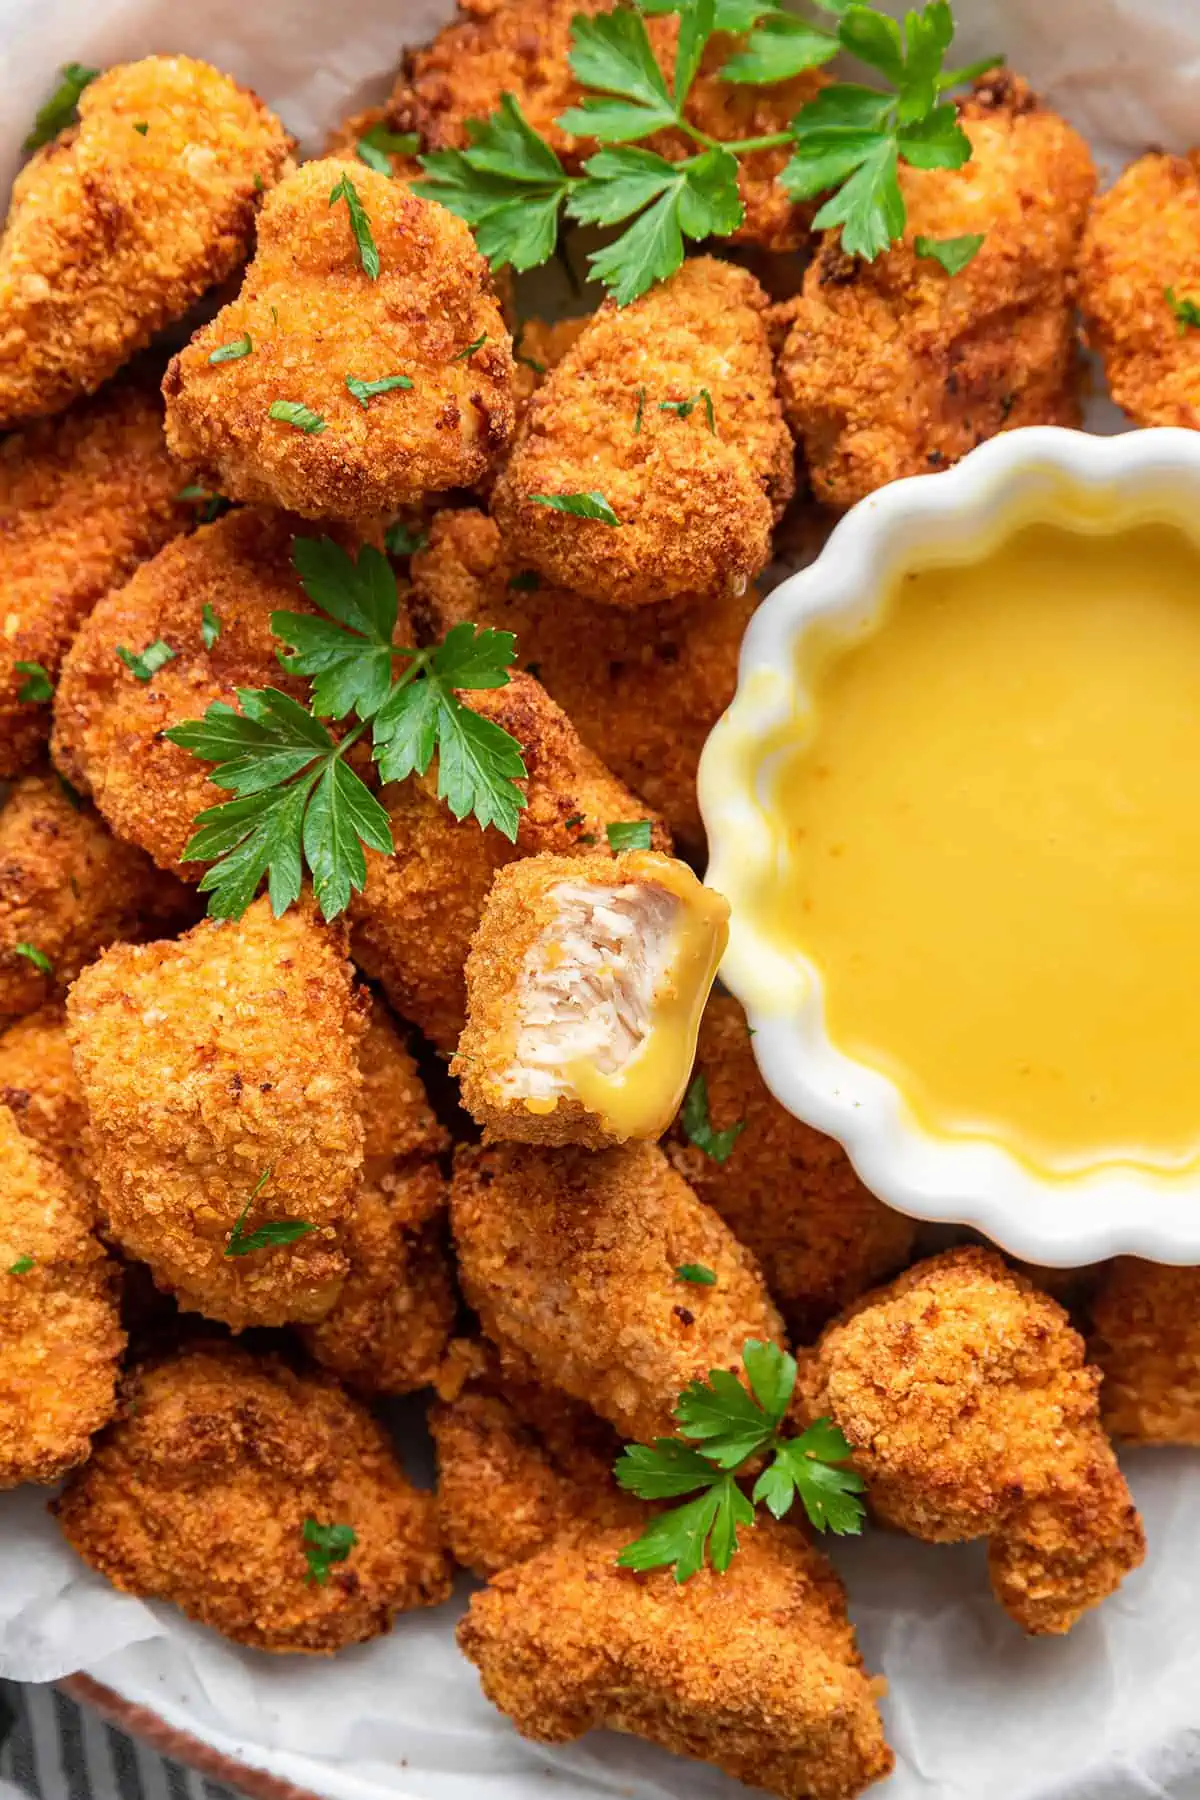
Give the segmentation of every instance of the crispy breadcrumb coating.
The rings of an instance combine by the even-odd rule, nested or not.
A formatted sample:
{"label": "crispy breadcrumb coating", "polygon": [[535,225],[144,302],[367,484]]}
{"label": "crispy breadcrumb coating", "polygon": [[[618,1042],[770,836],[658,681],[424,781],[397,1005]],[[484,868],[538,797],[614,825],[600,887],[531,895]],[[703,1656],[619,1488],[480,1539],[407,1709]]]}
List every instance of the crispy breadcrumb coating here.
{"label": "crispy breadcrumb coating", "polygon": [[[297,521],[281,514],[248,508],[234,511],[168,547],[95,608],[66,657],[55,701],[53,752],[56,762],[75,784],[91,794],[114,832],[145,850],[159,865],[198,880],[202,866],[182,860],[197,813],[231,798],[207,780],[208,764],[164,738],[167,727],[202,717],[213,700],[236,706],[236,689],[273,686],[307,703],[310,683],[281,669],[269,620],[274,610],[313,612],[290,562]],[[116,654],[118,645],[138,651],[161,638],[176,654],[146,682],[139,681]],[[209,649],[202,635],[207,605],[219,621],[219,636]]]}
{"label": "crispy breadcrumb coating", "polygon": [[691,1143],[677,1121],[667,1152],[701,1199],[713,1207],[760,1261],[769,1288],[797,1343],[810,1343],[828,1320],[865,1290],[903,1265],[912,1250],[914,1224],[879,1201],[861,1184],[839,1144],[793,1117],[774,1099],[759,1074],[744,1013],[734,998],[717,992],[710,999],[701,1024],[695,1070],[706,1082],[709,1120],[717,1133],[742,1125],[727,1159],[720,1163]]}
{"label": "crispy breadcrumb coating", "polygon": [[548,375],[574,345],[589,323],[592,314],[550,322],[536,317],[525,318],[514,340],[514,394],[518,416]]}
{"label": "crispy breadcrumb coating", "polygon": [[15,775],[38,756],[49,735],[51,716],[48,703],[19,700],[29,675],[15,668],[18,662],[40,663],[54,683],[64,655],[83,620],[100,597],[129,577],[137,565],[194,523],[195,507],[176,499],[187,478],[167,455],[159,400],[136,387],[123,384],[53,420],[42,422],[0,440],[0,639],[0,777]]}
{"label": "crispy breadcrumb coating", "polygon": [[[607,301],[527,406],[513,450],[492,495],[492,511],[515,556],[557,585],[603,603],[630,608],[689,595],[702,599],[742,591],[769,559],[771,529],[794,490],[793,454],[776,390],[765,320],[767,297],[747,271],[709,257],[695,257],[640,299],[621,309]],[[599,492],[620,521],[618,526],[568,515],[538,503],[536,497]],[[669,408],[691,405],[686,416]]]}
{"label": "crispy breadcrumb coating", "polygon": [[291,138],[258,97],[206,63],[185,56],[155,56],[109,69],[82,91],[78,122],[37,153],[17,178],[0,251],[0,428],[25,418],[59,411],[79,395],[92,392],[163,328],[236,268],[249,253],[259,199],[290,165]]}
{"label": "crispy breadcrumb coating", "polygon": [[359,1065],[362,1079],[361,1104],[364,1127],[363,1180],[377,1180],[390,1172],[399,1160],[411,1158],[431,1159],[450,1149],[450,1135],[434,1114],[416,1063],[386,1007],[376,998],[371,1005],[359,1049]]}
{"label": "crispy breadcrumb coating", "polygon": [[600,608],[546,582],[520,562],[492,519],[472,509],[440,512],[431,523],[429,547],[413,559],[411,609],[419,633],[434,640],[464,620],[516,632],[518,661],[533,672],[570,718],[581,738],[616,774],[665,817],[674,835],[688,848],[699,849],[704,839],[695,787],[699,756],[709,733],[734,696],[740,642],[759,599],[753,587],[697,603],[689,598],[638,609]]}
{"label": "crispy breadcrumb coating", "polygon": [[87,1114],[82,1091],[74,1070],[66,1028],[65,1006],[53,1001],[11,1024],[0,1036],[0,1105],[8,1108],[22,1133],[79,1179]]}
{"label": "crispy breadcrumb coating", "polygon": [[[180,1306],[238,1327],[315,1321],[331,1309],[347,1269],[341,1238],[359,1182],[363,1150],[358,1042],[363,1027],[340,930],[320,924],[310,903],[293,908],[276,920],[264,896],[237,921],[205,921],[177,941],[111,950],[78,979],[68,1000],[69,1035],[89,1114],[91,1166],[109,1233],[126,1254],[147,1262],[159,1285],[177,1296]],[[301,1221],[312,1228],[294,1241],[229,1255],[230,1238],[245,1211],[244,1235],[273,1220]]]}
{"label": "crispy breadcrumb coating", "polygon": [[712,1763],[732,1776],[787,1800],[850,1800],[893,1768],[875,1700],[876,1685],[865,1675],[847,1612],[843,1586],[827,1561],[796,1528],[766,1520],[741,1536],[741,1547],[725,1574],[704,1568],[681,1586],[667,1569],[641,1575],[617,1568],[614,1560],[629,1536],[618,1527],[579,1544],[567,1539],[500,1575],[472,1603],[458,1630],[459,1646],[480,1671],[484,1691],[527,1738],[561,1744],[601,1726],[631,1733],[674,1752]]}
{"label": "crispy breadcrumb coating", "polygon": [[1083,240],[1079,275],[1080,297],[1089,343],[1101,354],[1111,395],[1137,425],[1200,428],[1200,331],[1177,317],[1168,297],[1200,304],[1200,149],[1183,156],[1149,153],[1127,167],[1110,190],[1094,201]]}
{"label": "crispy breadcrumb coating", "polygon": [[444,1543],[458,1562],[485,1579],[531,1556],[568,1531],[581,1537],[620,1524],[631,1538],[641,1529],[646,1509],[616,1486],[612,1470],[622,1448],[616,1433],[588,1407],[562,1393],[504,1371],[495,1351],[482,1344],[460,1347],[475,1352],[479,1368],[454,1397],[441,1399],[430,1409],[429,1426],[437,1449],[439,1522]]}
{"label": "crispy breadcrumb coating", "polygon": [[[451,1221],[463,1292],[494,1344],[515,1347],[543,1380],[588,1403],[626,1436],[647,1442],[674,1431],[674,1406],[687,1382],[717,1366],[739,1372],[745,1339],[782,1341],[781,1325],[753,1257],[676,1173],[658,1147],[643,1143],[601,1153],[503,1144],[457,1151],[451,1191]],[[679,1279],[679,1266],[701,1262],[717,1276],[715,1285],[698,1288]]]}
{"label": "crispy breadcrumb coating", "polygon": [[1112,1593],[1145,1555],[1142,1525],[1099,1420],[1099,1370],[1087,1364],[1084,1343],[1059,1305],[1040,1293],[989,1250],[967,1246],[931,1258],[855,1304],[802,1361],[796,1395],[805,1420],[830,1415],[853,1446],[853,1464],[866,1479],[871,1504],[879,1519],[931,1542],[987,1537],[993,1588],[1000,1603],[1028,1634],[1064,1634],[1088,1608]]}
{"label": "crispy breadcrumb coating", "polygon": [[[411,1487],[381,1426],[324,1373],[296,1373],[278,1357],[253,1355],[233,1344],[200,1344],[132,1371],[124,1387],[124,1416],[102,1438],[90,1463],[51,1507],[68,1541],[83,1559],[122,1591],[172,1602],[190,1617],[240,1643],[266,1651],[327,1654],[381,1635],[403,1611],[439,1603],[450,1594],[449,1567],[437,1539],[434,1497]],[[324,1582],[309,1573],[304,1526],[348,1525],[357,1536],[345,1560],[330,1563]]]}
{"label": "crispy breadcrumb coating", "polygon": [[28,1482],[52,1482],[88,1456],[91,1436],[113,1416],[117,1374],[126,1339],[119,1326],[117,1269],[95,1238],[87,1193],[22,1131],[9,1107],[0,1103],[0,1490]]}
{"label": "crispy breadcrumb coating", "polygon": [[467,1016],[464,969],[471,940],[496,871],[514,858],[546,850],[568,855],[604,843],[607,823],[651,817],[654,847],[669,852],[672,843],[664,825],[583,746],[568,719],[530,675],[518,672],[503,689],[474,691],[461,696],[472,709],[502,725],[521,744],[528,775],[528,807],[522,812],[515,846],[493,827],[483,831],[474,819],[457,821],[437,796],[434,774],[383,787],[379,796],[389,814],[395,850],[392,858],[367,849],[367,885],[350,902],[351,952],[359,966],[382,986],[396,1012],[413,1021],[440,1050],[452,1051]]}
{"label": "crispy breadcrumb coating", "polygon": [[[112,943],[152,937],[183,922],[192,912],[191,895],[172,878],[155,869],[142,852],[112,836],[92,808],[69,798],[56,774],[32,772],[18,778],[0,809],[0,1019],[28,1013],[63,994],[82,969]],[[16,946],[31,946],[50,962],[48,974]]]}
{"label": "crispy breadcrumb coating", "polygon": [[[903,242],[871,263],[846,257],[837,232],[827,234],[796,301],[787,304],[792,323],[779,364],[780,387],[789,420],[805,451],[815,497],[845,507],[894,479],[943,469],[999,431],[1034,424],[1078,425],[1073,308],[1076,260],[1096,176],[1088,146],[1056,113],[1044,108],[1021,79],[1004,71],[982,77],[959,111],[974,157],[960,170],[900,168],[900,180],[909,213]],[[963,271],[950,277],[935,260],[915,254],[916,236],[944,240],[983,232],[983,246]]]}
{"label": "crispy breadcrumb coating", "polygon": [[728,903],[703,886],[686,865],[650,851],[571,857],[544,855],[524,858],[499,871],[488,895],[466,964],[467,1020],[450,1073],[460,1076],[462,1102],[489,1139],[606,1148],[635,1139],[657,1141],[678,1108],[691,1070],[702,1011],[728,939]]}
{"label": "crispy breadcrumb coating", "polygon": [[[290,508],[306,517],[360,520],[420,501],[426,493],[476,483],[509,440],[514,426],[511,344],[485,263],[463,221],[363,164],[351,171],[337,158],[308,163],[281,183],[262,209],[257,251],[240,292],[170,365],[164,382],[168,440],[174,453],[230,497]],[[361,266],[348,203],[330,196],[350,178],[369,221],[381,268],[376,280]],[[321,416],[323,428],[307,431],[269,415],[275,402],[297,402]],[[346,384],[403,375],[412,385],[359,400]],[[247,333],[252,352],[213,365],[211,354]]]}
{"label": "crispy breadcrumb coating", "polygon": [[1116,1438],[1133,1443],[1200,1445],[1200,1269],[1156,1265],[1129,1256],[1114,1259],[1107,1267],[1090,1309],[1093,1331],[1088,1349],[1104,1375],[1100,1398],[1104,1427]]}

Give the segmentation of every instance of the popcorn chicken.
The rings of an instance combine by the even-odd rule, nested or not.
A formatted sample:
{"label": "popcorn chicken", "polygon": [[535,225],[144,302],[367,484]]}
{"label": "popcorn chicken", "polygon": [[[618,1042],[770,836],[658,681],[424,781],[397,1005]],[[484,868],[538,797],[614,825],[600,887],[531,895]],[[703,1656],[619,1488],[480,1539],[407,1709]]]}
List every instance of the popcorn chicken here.
{"label": "popcorn chicken", "polygon": [[65,1006],[51,1002],[9,1025],[0,1036],[0,1105],[8,1108],[20,1131],[75,1178],[82,1179],[83,1137],[86,1125],[86,1105],[73,1065],[66,1029]]}
{"label": "popcorn chicken", "polygon": [[1200,1445],[1200,1269],[1164,1266],[1122,1256],[1107,1266],[1090,1308],[1094,1335],[1088,1349],[1104,1376],[1099,1398],[1105,1428],[1116,1438],[1135,1444]]}

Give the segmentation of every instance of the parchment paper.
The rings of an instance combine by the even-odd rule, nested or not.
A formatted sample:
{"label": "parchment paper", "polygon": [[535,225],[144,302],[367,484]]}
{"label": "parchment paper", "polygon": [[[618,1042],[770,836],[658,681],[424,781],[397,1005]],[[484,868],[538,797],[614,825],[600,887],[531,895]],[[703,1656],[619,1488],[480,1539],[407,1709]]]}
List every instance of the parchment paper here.
{"label": "parchment paper", "polygon": [[[846,1579],[868,1666],[889,1676],[886,1720],[899,1765],[880,1800],[1200,1800],[1200,1458],[1188,1452],[1143,1452],[1125,1459],[1151,1546],[1146,1566],[1066,1640],[1026,1641],[989,1598],[981,1546],[932,1547],[881,1532],[830,1548]],[[337,1800],[524,1800],[534,1795],[623,1796],[627,1800],[731,1800],[744,1791],[713,1771],[604,1733],[556,1753],[523,1743],[488,1705],[452,1641],[462,1601],[400,1620],[391,1636],[332,1660],[280,1659],[237,1649],[164,1607],[119,1596],[65,1549],[36,1489],[0,1495],[0,1675],[41,1682],[80,1669],[234,1755]],[[338,117],[385,91],[402,43],[420,41],[450,13],[446,0],[95,0],[0,0],[0,181],[7,185],[32,114],[67,59],[100,65],[158,50],[203,55],[259,89],[312,151]],[[998,47],[1089,135],[1109,169],[1152,143],[1178,149],[1200,140],[1200,0],[957,0],[963,59]],[[418,1477],[428,1479],[428,1447],[408,1408],[399,1437]],[[1098,398],[1092,428],[1120,428]]]}

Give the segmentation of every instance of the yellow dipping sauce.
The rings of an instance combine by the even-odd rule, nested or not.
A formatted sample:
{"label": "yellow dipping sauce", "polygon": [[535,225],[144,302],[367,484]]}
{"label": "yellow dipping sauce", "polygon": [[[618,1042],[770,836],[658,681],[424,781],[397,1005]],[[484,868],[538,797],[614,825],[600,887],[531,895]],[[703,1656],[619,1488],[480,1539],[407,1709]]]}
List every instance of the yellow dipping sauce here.
{"label": "yellow dipping sauce", "polygon": [[805,658],[813,709],[803,736],[778,747],[773,803],[787,823],[767,929],[801,949],[821,973],[827,1031],[840,1050],[890,1076],[921,1123],[942,1133],[984,1133],[1043,1170],[1078,1170],[1116,1151],[1141,1164],[1184,1165],[1200,1155],[1200,546],[1174,527],[1153,523],[1098,536],[1050,525],[1026,526],[976,564],[911,572],[899,582],[871,636]]}

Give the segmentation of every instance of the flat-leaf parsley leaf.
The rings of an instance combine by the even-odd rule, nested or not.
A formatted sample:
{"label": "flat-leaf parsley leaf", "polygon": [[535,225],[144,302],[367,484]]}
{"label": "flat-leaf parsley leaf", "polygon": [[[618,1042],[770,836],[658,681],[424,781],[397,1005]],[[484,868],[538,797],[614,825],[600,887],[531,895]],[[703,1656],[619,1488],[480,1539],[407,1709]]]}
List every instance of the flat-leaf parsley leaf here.
{"label": "flat-leaf parsley leaf", "polygon": [[716,1131],[711,1125],[706,1076],[699,1072],[693,1079],[687,1091],[681,1112],[681,1121],[687,1140],[719,1165],[728,1160],[738,1137],[745,1128],[745,1121],[738,1121],[724,1130]]}
{"label": "flat-leaf parsley leaf", "polygon": [[344,198],[348,210],[361,268],[371,281],[378,279],[381,265],[369,218],[349,173],[344,173],[334,187],[329,198],[330,208]]}
{"label": "flat-leaf parsley leaf", "polygon": [[244,1228],[247,1217],[254,1202],[269,1180],[272,1172],[268,1166],[261,1174],[236,1221],[227,1241],[224,1256],[228,1258],[239,1258],[259,1249],[288,1244],[316,1228],[312,1224],[298,1220],[283,1220],[269,1221],[249,1233]]}
{"label": "flat-leaf parsley leaf", "polygon": [[15,944],[14,949],[15,953],[31,963],[42,975],[53,976],[53,966],[50,960],[43,951],[33,944],[26,941],[22,941]]}
{"label": "flat-leaf parsley leaf", "polygon": [[27,677],[18,690],[18,700],[27,703],[44,703],[52,699],[54,690],[52,681],[44,665],[36,661],[17,661],[14,666],[17,673]]}
{"label": "flat-leaf parsley leaf", "polygon": [[1183,337],[1190,329],[1200,329],[1200,301],[1187,297],[1178,297],[1173,287],[1169,286],[1163,291],[1177,323],[1179,335]]}
{"label": "flat-leaf parsley leaf", "polygon": [[78,101],[84,89],[99,75],[100,71],[72,61],[61,68],[59,84],[50,97],[37,111],[33,127],[23,143],[23,149],[27,152],[38,149],[76,121]]}
{"label": "flat-leaf parsley leaf", "polygon": [[35,1258],[28,1254],[23,1254],[9,1267],[8,1274],[15,1276],[25,1275],[35,1267]]}
{"label": "flat-leaf parsley leaf", "polygon": [[319,1585],[326,1585],[332,1566],[345,1561],[358,1541],[356,1531],[349,1525],[334,1523],[323,1525],[310,1515],[304,1520],[303,1535],[307,1565],[307,1579]]}
{"label": "flat-leaf parsley leaf", "polygon": [[613,527],[620,525],[620,521],[603,495],[595,492],[530,496],[533,503],[576,517],[598,521]]}
{"label": "flat-leaf parsley leaf", "polygon": [[935,260],[952,278],[963,271],[976,256],[984,241],[985,234],[980,233],[939,240],[918,234],[914,240],[914,249],[917,257]]}
{"label": "flat-leaf parsley leaf", "polygon": [[377,172],[390,177],[393,173],[390,157],[394,155],[413,155],[420,149],[420,135],[414,132],[404,133],[394,132],[380,122],[371,127],[357,140],[356,152],[360,160]]}
{"label": "flat-leaf parsley leaf", "polygon": [[159,638],[140,652],[132,652],[119,644],[114,652],[140,683],[148,683],[155,674],[179,654]]}
{"label": "flat-leaf parsley leaf", "polygon": [[652,825],[650,820],[612,822],[606,826],[606,834],[609,845],[614,853],[638,850],[647,850],[651,847],[652,833]]}

